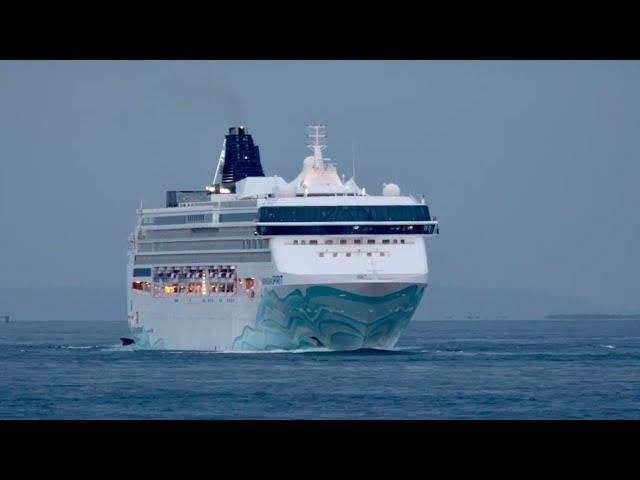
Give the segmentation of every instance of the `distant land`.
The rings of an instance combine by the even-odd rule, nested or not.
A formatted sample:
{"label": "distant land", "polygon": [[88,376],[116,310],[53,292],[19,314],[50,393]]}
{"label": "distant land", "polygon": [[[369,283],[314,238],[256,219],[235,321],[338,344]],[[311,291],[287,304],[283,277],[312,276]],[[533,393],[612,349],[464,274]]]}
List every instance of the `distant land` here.
{"label": "distant land", "polygon": [[[622,318],[633,319],[640,318],[637,310],[631,311],[573,297],[556,294],[517,291],[512,289],[450,286],[431,284],[427,289],[414,319],[419,320],[488,320],[492,319],[515,320],[548,319],[586,319],[590,318],[613,319]],[[126,320],[126,285],[112,285],[72,287],[46,287],[0,288],[0,316],[10,315],[11,321],[44,320]]]}
{"label": "distant land", "polygon": [[458,286],[431,284],[427,289],[415,318],[422,320],[479,320],[498,319],[521,320],[546,319],[551,315],[570,315],[579,312],[593,315],[604,314],[625,315],[636,314],[640,309],[631,311],[609,305],[604,305],[598,302],[561,294],[534,292],[528,292],[507,288],[464,287]]}
{"label": "distant land", "polygon": [[577,320],[586,319],[640,319],[640,314],[627,314],[629,315],[621,314],[554,314],[552,315],[547,315],[547,319],[561,319]]}

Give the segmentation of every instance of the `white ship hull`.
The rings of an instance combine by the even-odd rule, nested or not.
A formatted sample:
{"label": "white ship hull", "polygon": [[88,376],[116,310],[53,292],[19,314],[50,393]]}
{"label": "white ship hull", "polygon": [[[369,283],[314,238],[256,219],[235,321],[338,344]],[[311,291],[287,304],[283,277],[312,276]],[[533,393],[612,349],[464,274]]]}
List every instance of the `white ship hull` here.
{"label": "white ship hull", "polygon": [[143,294],[132,294],[131,301],[135,311],[130,317],[131,330],[138,348],[182,350],[234,351],[287,350],[322,348],[334,350],[348,350],[365,348],[392,349],[412,317],[427,284],[409,283],[353,283],[324,285],[291,285],[266,288],[260,299],[243,296],[213,298],[187,294],[181,298],[153,297]]}

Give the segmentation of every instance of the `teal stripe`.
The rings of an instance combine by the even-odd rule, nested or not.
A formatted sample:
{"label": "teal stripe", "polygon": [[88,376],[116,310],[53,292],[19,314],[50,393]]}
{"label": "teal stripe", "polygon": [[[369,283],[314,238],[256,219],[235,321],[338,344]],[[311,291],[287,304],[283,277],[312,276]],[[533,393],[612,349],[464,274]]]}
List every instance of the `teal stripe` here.
{"label": "teal stripe", "polygon": [[372,348],[392,348],[413,315],[422,297],[424,290],[424,285],[411,285],[397,292],[382,296],[371,297],[353,293],[327,286],[320,285],[307,288],[305,294],[299,289],[294,290],[281,298],[275,289],[265,290],[263,298],[258,308],[255,327],[245,327],[241,335],[234,340],[233,349],[242,350],[299,349],[319,346],[312,336],[317,339],[326,347],[333,349]]}

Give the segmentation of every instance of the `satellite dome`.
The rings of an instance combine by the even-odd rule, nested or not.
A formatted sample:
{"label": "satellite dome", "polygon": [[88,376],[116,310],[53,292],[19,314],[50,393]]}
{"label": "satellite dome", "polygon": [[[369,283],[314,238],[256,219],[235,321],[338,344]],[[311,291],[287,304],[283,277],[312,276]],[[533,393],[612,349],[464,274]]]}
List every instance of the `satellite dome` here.
{"label": "satellite dome", "polygon": [[401,192],[399,186],[393,183],[389,183],[391,184],[384,184],[383,191],[383,196],[399,196]]}

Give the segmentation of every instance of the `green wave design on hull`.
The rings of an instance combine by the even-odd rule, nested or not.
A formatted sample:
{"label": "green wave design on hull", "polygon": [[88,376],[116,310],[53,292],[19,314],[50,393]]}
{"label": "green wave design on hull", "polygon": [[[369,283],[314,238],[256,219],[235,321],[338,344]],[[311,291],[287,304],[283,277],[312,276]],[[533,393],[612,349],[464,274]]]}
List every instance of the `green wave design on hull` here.
{"label": "green wave design on hull", "polygon": [[149,334],[149,332],[142,327],[137,327],[133,332],[134,341],[136,346],[141,349],[164,349],[165,347],[164,340],[161,338],[152,343]]}
{"label": "green wave design on hull", "polygon": [[424,293],[424,285],[413,284],[396,292],[383,296],[369,297],[322,285],[307,288],[305,294],[298,288],[281,298],[275,289],[266,290],[258,308],[255,327],[245,327],[241,335],[234,340],[233,350],[250,350],[299,349],[324,347],[335,350],[348,350],[362,348],[388,349],[393,347],[404,329],[412,317]]}

